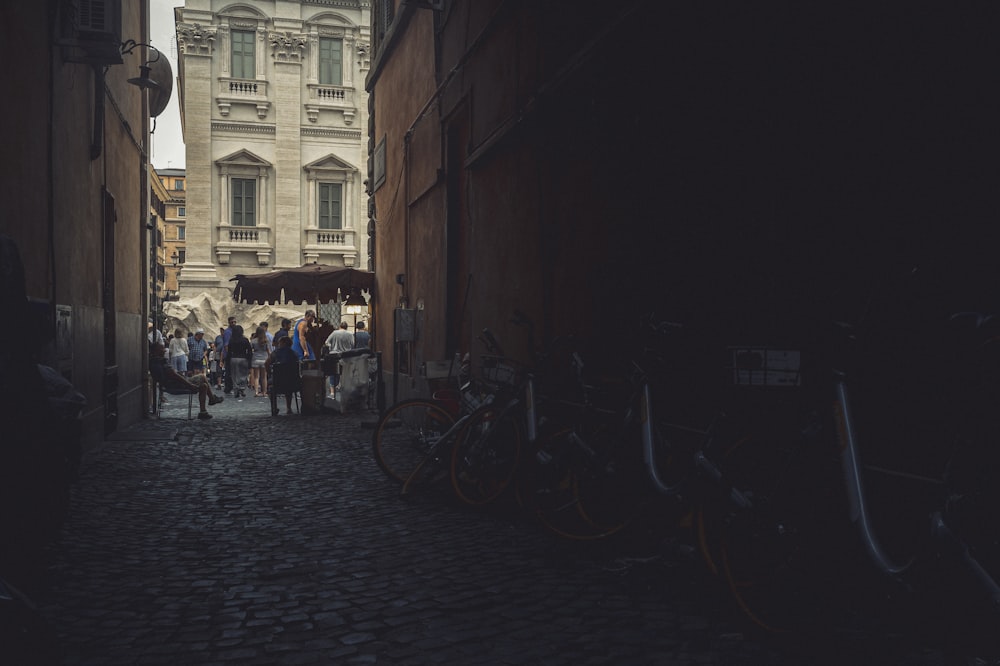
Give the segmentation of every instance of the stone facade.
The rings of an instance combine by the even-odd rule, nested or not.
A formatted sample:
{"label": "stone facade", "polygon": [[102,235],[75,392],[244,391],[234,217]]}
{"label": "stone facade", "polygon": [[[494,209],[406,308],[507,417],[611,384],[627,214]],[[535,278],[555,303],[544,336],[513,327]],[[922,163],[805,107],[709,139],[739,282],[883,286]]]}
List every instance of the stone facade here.
{"label": "stone facade", "polygon": [[156,170],[157,176],[164,188],[167,195],[165,203],[165,223],[162,262],[164,269],[164,300],[176,299],[178,291],[178,278],[181,269],[186,260],[186,169],[165,168]]}
{"label": "stone facade", "polygon": [[187,176],[185,261],[178,281],[181,300],[205,293],[218,298],[232,294],[232,276],[293,267],[314,262],[333,266],[362,267],[367,256],[367,201],[364,183],[366,173],[368,106],[364,83],[369,65],[370,36],[369,0],[309,0],[275,3],[252,0],[235,5],[223,0],[189,0],[175,11]]}
{"label": "stone facade", "polygon": [[150,188],[150,218],[148,227],[149,235],[148,243],[149,253],[149,308],[150,318],[159,326],[162,322],[162,304],[165,299],[168,286],[168,268],[169,264],[166,240],[169,234],[167,221],[170,195],[167,189],[166,179],[159,175],[151,163],[148,167]]}

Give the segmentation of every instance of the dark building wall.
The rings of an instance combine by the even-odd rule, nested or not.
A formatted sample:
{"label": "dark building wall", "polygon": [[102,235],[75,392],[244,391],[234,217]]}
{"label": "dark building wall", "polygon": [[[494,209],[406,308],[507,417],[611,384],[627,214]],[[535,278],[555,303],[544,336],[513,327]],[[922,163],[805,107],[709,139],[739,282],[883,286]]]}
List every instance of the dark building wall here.
{"label": "dark building wall", "polygon": [[[437,189],[460,183],[463,192],[420,193],[446,202],[446,220],[424,218],[440,209],[420,202],[410,209],[410,252],[404,250],[396,233],[379,234],[379,289],[387,287],[406,257],[414,274],[417,229],[422,250],[440,272],[437,251],[460,238],[455,271],[442,292],[435,281],[408,283],[411,304],[422,298],[428,314],[423,343],[437,353],[446,331],[453,331],[457,350],[475,349],[474,334],[489,325],[516,348],[524,334],[504,323],[515,306],[530,313],[546,335],[628,329],[646,309],[721,331],[720,337],[766,339],[826,319],[860,314],[869,299],[917,266],[939,286],[928,291],[940,309],[987,308],[996,303],[996,209],[988,182],[995,177],[988,91],[996,84],[981,18],[916,7],[904,16],[874,7],[852,11],[777,4],[760,7],[679,6],[672,3],[456,2],[436,14],[427,9],[400,11],[403,47],[388,56],[383,72],[437,60],[438,114],[417,124],[441,123],[440,141],[411,142],[410,163],[428,171],[447,159]],[[404,142],[397,129],[417,120],[409,90],[375,70],[376,137],[387,131],[390,147]],[[381,218],[388,205],[396,172],[389,166],[387,184],[375,195]],[[380,301],[379,320],[390,321],[391,298]],[[442,321],[430,304],[451,298]],[[392,337],[378,337],[387,350]]]}
{"label": "dark building wall", "polygon": [[[17,102],[9,104],[2,137],[5,148],[0,188],[8,210],[0,229],[14,238],[24,259],[28,295],[36,305],[41,321],[17,323],[33,345],[44,343],[38,358],[61,371],[88,398],[84,413],[87,442],[101,441],[106,430],[135,421],[143,415],[145,263],[141,237],[147,217],[148,199],[144,157],[149,123],[139,88],[125,82],[138,74],[142,48],[106,69],[106,88],[98,74],[104,67],[68,60],[67,51],[57,43],[63,34],[60,26],[70,3],[52,0],[34,3],[13,3],[3,9],[4,38],[0,47],[9,64],[5,79],[10,90],[17,90]],[[122,40],[148,41],[145,2],[122,2]],[[71,323],[65,346],[55,344],[50,337],[55,331],[56,305]],[[104,100],[103,120],[98,108]]]}

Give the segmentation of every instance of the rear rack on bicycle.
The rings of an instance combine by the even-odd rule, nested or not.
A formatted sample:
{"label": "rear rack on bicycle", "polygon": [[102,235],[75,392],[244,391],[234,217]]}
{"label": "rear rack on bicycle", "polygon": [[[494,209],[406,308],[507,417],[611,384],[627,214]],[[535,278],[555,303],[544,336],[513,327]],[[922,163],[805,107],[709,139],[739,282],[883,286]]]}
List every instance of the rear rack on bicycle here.
{"label": "rear rack on bicycle", "polygon": [[796,350],[778,349],[761,346],[733,346],[728,348],[732,361],[732,381],[734,386],[778,387],[788,388],[801,386],[800,361],[800,352]]}

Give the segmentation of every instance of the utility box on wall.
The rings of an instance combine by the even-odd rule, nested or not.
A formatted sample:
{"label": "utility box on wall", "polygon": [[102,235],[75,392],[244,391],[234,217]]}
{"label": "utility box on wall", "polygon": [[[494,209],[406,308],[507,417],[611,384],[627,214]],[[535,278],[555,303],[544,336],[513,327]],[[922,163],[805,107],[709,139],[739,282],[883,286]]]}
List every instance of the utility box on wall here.
{"label": "utility box on wall", "polygon": [[398,308],[394,310],[395,326],[395,342],[412,342],[416,340],[416,323],[415,310],[411,309]]}

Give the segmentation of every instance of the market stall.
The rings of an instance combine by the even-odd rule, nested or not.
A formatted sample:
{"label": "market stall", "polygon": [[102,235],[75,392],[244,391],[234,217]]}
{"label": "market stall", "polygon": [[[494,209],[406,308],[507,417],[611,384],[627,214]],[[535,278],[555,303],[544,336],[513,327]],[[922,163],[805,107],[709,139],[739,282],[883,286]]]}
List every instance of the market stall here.
{"label": "market stall", "polygon": [[[254,275],[238,274],[230,280],[236,282],[233,292],[234,301],[248,303],[309,303],[318,314],[322,303],[336,302],[364,305],[366,309],[374,297],[374,273],[355,269],[315,264],[308,264],[297,268],[281,269]],[[335,373],[334,363],[317,360],[302,363],[303,394],[303,411],[319,411],[326,398],[325,377]],[[306,340],[320,354],[328,335],[334,330],[335,324],[318,318],[306,333]],[[336,407],[343,412],[348,401],[341,400]],[[355,404],[358,400],[352,399],[350,403]]]}

